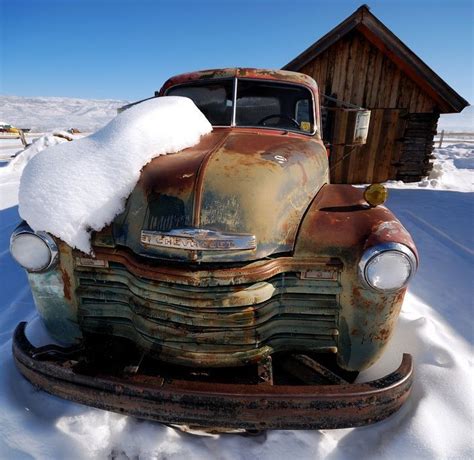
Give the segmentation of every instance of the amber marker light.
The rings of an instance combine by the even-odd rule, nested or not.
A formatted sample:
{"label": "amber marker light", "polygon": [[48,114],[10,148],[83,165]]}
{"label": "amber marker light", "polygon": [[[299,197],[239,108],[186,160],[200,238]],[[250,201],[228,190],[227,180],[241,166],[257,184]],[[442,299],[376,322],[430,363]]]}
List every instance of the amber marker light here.
{"label": "amber marker light", "polygon": [[383,204],[387,200],[388,196],[388,191],[386,187],[381,184],[372,184],[365,189],[364,194],[364,198],[370,206],[374,207]]}

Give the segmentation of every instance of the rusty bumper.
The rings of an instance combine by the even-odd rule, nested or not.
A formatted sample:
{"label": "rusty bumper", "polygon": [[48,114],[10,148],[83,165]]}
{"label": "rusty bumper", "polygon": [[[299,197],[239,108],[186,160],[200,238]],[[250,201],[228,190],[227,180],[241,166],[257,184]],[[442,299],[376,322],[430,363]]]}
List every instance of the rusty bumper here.
{"label": "rusty bumper", "polygon": [[98,408],[165,423],[195,426],[206,428],[218,428],[257,430],[268,429],[328,429],[354,427],[373,423],[384,419],[398,410],[409,395],[413,378],[412,356],[404,354],[400,368],[380,379],[360,384],[312,385],[230,384],[226,383],[178,380],[156,376],[132,375],[124,377],[107,375],[88,375],[74,371],[70,361],[66,358],[49,360],[36,356],[38,350],[28,340],[25,334],[26,323],[20,323],[15,330],[13,344],[13,355],[19,371],[34,385],[47,392],[66,399]]}

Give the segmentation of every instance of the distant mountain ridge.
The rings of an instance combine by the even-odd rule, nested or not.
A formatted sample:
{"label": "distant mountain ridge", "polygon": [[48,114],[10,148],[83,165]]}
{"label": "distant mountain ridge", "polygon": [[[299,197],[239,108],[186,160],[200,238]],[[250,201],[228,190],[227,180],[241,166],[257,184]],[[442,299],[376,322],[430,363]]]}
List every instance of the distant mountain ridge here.
{"label": "distant mountain ridge", "polygon": [[[38,97],[4,96],[0,95],[0,121],[22,128],[28,128],[36,132],[49,132],[55,129],[63,129],[76,128],[83,132],[92,132],[107,124],[117,113],[117,109],[130,101],[122,100],[100,100],[58,97]],[[468,106],[459,114],[453,114],[441,115],[438,125],[438,133],[443,129],[447,132],[474,132],[474,106]]]}
{"label": "distant mountain ridge", "polygon": [[471,105],[465,108],[461,113],[455,114],[449,114],[441,115],[440,119],[438,123],[438,132],[441,132],[441,130],[445,130],[446,132],[467,133],[474,133],[474,106]]}
{"label": "distant mountain ridge", "polygon": [[0,121],[22,128],[29,128],[35,132],[47,132],[57,129],[63,129],[76,128],[83,132],[92,132],[103,126],[116,116],[118,108],[128,103],[128,101],[116,100],[100,100],[58,97],[36,97],[8,96],[0,95]]}

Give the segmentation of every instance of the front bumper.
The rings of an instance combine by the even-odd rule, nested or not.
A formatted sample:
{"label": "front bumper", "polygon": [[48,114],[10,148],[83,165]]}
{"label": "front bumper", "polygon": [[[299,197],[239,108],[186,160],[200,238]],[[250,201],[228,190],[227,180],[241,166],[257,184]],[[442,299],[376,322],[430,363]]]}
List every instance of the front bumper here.
{"label": "front bumper", "polygon": [[28,340],[25,334],[26,322],[18,325],[14,333],[13,354],[18,369],[32,384],[47,392],[66,399],[98,408],[165,423],[211,428],[259,430],[266,429],[326,429],[355,427],[373,423],[384,419],[398,410],[409,395],[413,378],[412,356],[404,354],[400,368],[380,379],[360,384],[314,385],[297,385],[243,384],[178,380],[167,377],[140,375],[120,376],[96,374],[92,376],[75,371],[67,357],[38,357],[38,350]]}

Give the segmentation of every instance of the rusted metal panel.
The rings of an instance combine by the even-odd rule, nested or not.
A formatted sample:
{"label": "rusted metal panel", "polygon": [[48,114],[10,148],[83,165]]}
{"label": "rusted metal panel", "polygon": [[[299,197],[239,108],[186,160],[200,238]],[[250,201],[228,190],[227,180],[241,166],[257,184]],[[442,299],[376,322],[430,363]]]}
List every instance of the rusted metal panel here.
{"label": "rusted metal panel", "polygon": [[[372,208],[364,201],[362,191],[351,186],[325,185],[315,198],[300,227],[293,257],[282,257],[267,261],[262,260],[229,267],[225,264],[202,267],[163,265],[150,259],[138,259],[128,251],[115,249],[97,248],[96,258],[107,262],[109,269],[93,268],[91,286],[76,292],[80,297],[89,298],[91,303],[82,313],[82,324],[88,331],[101,330],[131,336],[146,349],[153,349],[153,340],[146,341],[138,329],[148,337],[160,337],[158,349],[170,359],[194,365],[198,363],[217,366],[232,363],[252,362],[278,350],[296,347],[297,342],[302,346],[330,350],[337,353],[340,366],[348,370],[361,370],[375,362],[388,342],[401,306],[405,289],[392,293],[381,293],[364,288],[359,277],[357,266],[363,251],[372,246],[388,242],[399,242],[416,251],[410,236],[389,210],[382,206]],[[306,286],[303,290],[309,301],[312,294],[337,296],[338,314],[332,343],[312,337],[308,340],[298,341],[298,337],[275,337],[283,330],[275,326],[260,331],[250,328],[251,334],[238,333],[226,335],[224,324],[202,309],[213,306],[223,314],[226,307],[248,306],[248,310],[228,317],[228,323],[240,328],[239,322],[258,317],[266,318],[270,311],[284,313],[294,302],[288,295],[289,285],[284,293],[274,294],[274,289],[280,289],[281,275],[288,272],[299,273],[300,283],[313,278],[318,280],[318,290],[312,291]],[[202,317],[201,330],[194,334],[184,328],[176,330],[171,327],[157,326],[153,329],[141,318],[152,316],[152,311],[162,322],[168,318],[181,324],[185,321],[167,299],[172,299],[172,304],[188,306]],[[126,294],[107,288],[102,295],[99,286],[93,287],[94,282],[120,284],[126,289]],[[186,292],[179,294],[179,285],[197,287],[200,294]],[[127,322],[106,326],[107,320],[99,317],[109,318],[115,315]],[[87,279],[90,269],[76,266],[77,277]],[[206,320],[210,327],[222,327],[219,334],[205,333]],[[278,275],[278,281],[247,289],[251,284],[265,282]],[[342,286],[339,292],[330,287],[335,280]],[[217,286],[230,286],[230,290],[218,292]],[[186,339],[176,337],[180,331],[186,331]],[[165,288],[161,283],[173,283],[173,289]],[[105,303],[94,304],[93,299],[102,299]],[[120,310],[113,305],[129,305]],[[289,323],[285,333],[291,333]],[[323,254],[325,258],[315,259]]]}
{"label": "rusted metal panel", "polygon": [[367,248],[387,242],[398,242],[408,247],[417,254],[412,238],[403,226],[384,205],[372,208],[363,200],[363,189],[357,189],[349,185],[327,185],[321,190],[307,213],[299,231],[295,252],[296,257],[314,253],[337,258],[343,263],[344,269],[341,273],[341,284],[343,288],[339,298],[340,306],[338,346],[338,364],[348,370],[360,370],[368,367],[379,358],[391,336],[402,304],[405,288],[393,293],[383,293],[364,288],[360,281],[357,265],[363,253]]}
{"label": "rusted metal panel", "polygon": [[[302,223],[299,231],[294,256],[301,257],[311,254],[319,254],[328,257],[339,257],[345,261],[358,261],[363,250],[371,245],[389,240],[405,244],[416,254],[416,250],[413,240],[407,231],[390,210],[384,206],[370,207],[363,197],[363,190],[349,185],[330,184],[323,187],[315,198]],[[390,230],[389,234],[383,232],[386,228]]]}
{"label": "rusted metal panel", "polygon": [[[320,278],[305,277],[299,272],[282,272],[269,278],[262,278],[254,282],[238,284],[234,278],[232,285],[190,286],[178,278],[172,283],[162,280],[133,276],[124,264],[108,263],[109,268],[77,266],[76,273],[78,288],[76,293],[79,303],[79,321],[83,330],[90,333],[99,332],[109,335],[133,337],[135,342],[149,353],[159,355],[160,359],[195,367],[212,366],[236,366],[254,362],[271,353],[293,349],[301,349],[337,352],[337,341],[338,305],[336,297],[341,292],[336,264],[327,268],[322,264],[314,271]],[[219,271],[215,270],[215,279],[219,282]]]}
{"label": "rusted metal panel", "polygon": [[[174,155],[156,158],[144,168],[141,179],[128,201],[125,211],[114,221],[113,230],[116,244],[127,246],[137,254],[177,260],[188,260],[205,262],[255,260],[276,253],[292,251],[301,218],[319,188],[328,181],[326,150],[320,141],[300,135],[254,129],[234,129],[216,129],[196,146]],[[254,250],[205,251],[143,245],[141,238],[141,231],[166,232],[187,227],[199,227],[213,231],[256,236],[256,246]]]}
{"label": "rusted metal panel", "polygon": [[77,321],[77,299],[75,293],[75,281],[73,265],[72,249],[57,239],[60,255],[61,264],[52,270],[42,273],[28,273],[28,278],[32,291],[36,307],[40,316],[43,320],[51,336],[60,343],[67,344],[76,343],[82,339],[82,332]]}
{"label": "rusted metal panel", "polygon": [[[164,261],[157,262],[153,259],[138,258],[128,250],[119,247],[115,248],[95,248],[94,259],[120,263],[126,266],[128,271],[134,275],[156,280],[189,285],[205,287],[249,283],[268,278],[287,271],[300,271],[305,273],[309,270],[315,270],[317,278],[324,279],[337,279],[336,273],[341,267],[340,261],[327,257],[296,258],[291,256],[247,262],[235,265],[229,264],[215,264],[210,265],[204,264],[174,264]],[[77,261],[85,256],[80,251],[74,251],[77,268],[82,265]]]}
{"label": "rusted metal panel", "polygon": [[53,360],[35,358],[36,349],[29,343],[24,334],[26,323],[21,323],[15,332],[13,350],[16,364],[21,373],[33,384],[44,390],[69,400],[108,410],[166,423],[185,424],[204,428],[211,427],[257,429],[321,429],[353,427],[373,423],[386,418],[398,410],[410,393],[413,376],[413,369],[410,355],[405,355],[399,368],[381,379],[359,384],[321,385],[303,385],[239,384],[221,383],[217,381],[178,380],[157,375],[135,375],[119,376],[95,374],[89,375],[73,370],[70,357],[59,359],[57,355]]}

